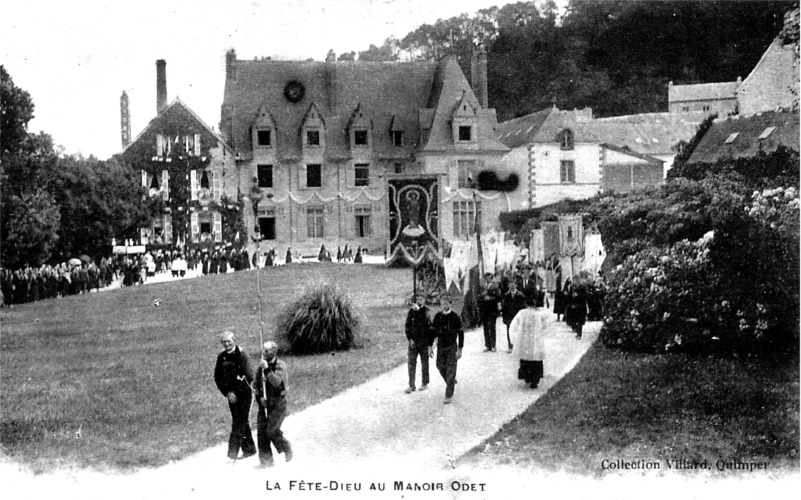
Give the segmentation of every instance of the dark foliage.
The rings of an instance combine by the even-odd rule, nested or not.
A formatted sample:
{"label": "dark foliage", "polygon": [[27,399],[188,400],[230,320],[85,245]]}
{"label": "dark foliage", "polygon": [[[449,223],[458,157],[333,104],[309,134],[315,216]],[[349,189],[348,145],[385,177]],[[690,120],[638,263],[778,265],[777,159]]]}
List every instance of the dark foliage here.
{"label": "dark foliage", "polygon": [[355,347],[357,332],[361,322],[352,305],[349,297],[344,291],[335,285],[324,283],[320,283],[307,288],[300,297],[290,303],[279,314],[276,321],[278,338],[288,345],[290,352],[297,354],[311,354],[345,350]]}

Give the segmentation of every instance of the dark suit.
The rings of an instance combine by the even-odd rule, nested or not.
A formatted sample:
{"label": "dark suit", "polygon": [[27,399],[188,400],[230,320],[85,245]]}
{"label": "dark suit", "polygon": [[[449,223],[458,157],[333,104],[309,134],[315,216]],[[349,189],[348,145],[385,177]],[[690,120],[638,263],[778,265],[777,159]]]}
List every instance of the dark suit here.
{"label": "dark suit", "polygon": [[232,391],[236,397],[236,403],[229,403],[229,407],[232,417],[232,425],[228,447],[228,457],[236,460],[240,447],[245,455],[253,454],[256,449],[249,423],[249,418],[252,399],[252,392],[250,386],[253,376],[247,356],[237,345],[231,354],[224,351],[218,355],[214,375],[216,386],[225,397]]}

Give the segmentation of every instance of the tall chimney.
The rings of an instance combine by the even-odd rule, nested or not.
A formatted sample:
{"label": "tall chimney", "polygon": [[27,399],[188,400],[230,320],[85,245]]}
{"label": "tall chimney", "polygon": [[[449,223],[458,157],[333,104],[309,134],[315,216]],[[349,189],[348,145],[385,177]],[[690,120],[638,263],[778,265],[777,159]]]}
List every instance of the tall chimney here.
{"label": "tall chimney", "polygon": [[166,61],[162,59],[156,61],[157,77],[157,113],[159,113],[167,106],[167,94],[166,71]]}
{"label": "tall chimney", "polygon": [[121,140],[122,148],[124,149],[131,143],[131,130],[129,108],[129,99],[126,92],[123,90],[120,100],[121,126]]}
{"label": "tall chimney", "polygon": [[226,79],[228,80],[237,81],[236,66],[236,51],[232,48],[226,52]]}
{"label": "tall chimney", "polygon": [[488,87],[487,64],[487,53],[483,44],[480,44],[477,60],[478,86],[477,96],[482,108],[487,109],[488,107]]}

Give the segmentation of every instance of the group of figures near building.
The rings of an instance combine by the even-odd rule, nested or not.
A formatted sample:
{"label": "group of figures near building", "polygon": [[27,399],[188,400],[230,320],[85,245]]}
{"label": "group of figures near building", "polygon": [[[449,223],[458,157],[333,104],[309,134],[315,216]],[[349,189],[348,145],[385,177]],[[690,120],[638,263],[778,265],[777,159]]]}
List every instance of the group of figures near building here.
{"label": "group of figures near building", "polygon": [[[592,280],[586,275],[568,279],[552,293],[546,292],[546,282],[528,265],[522,265],[513,270],[485,274],[479,299],[479,312],[484,334],[485,352],[496,352],[496,325],[499,317],[505,326],[508,352],[513,353],[520,361],[518,377],[535,389],[544,375],[544,334],[555,313],[557,321],[566,321],[579,341],[582,337],[583,325],[588,321],[601,321],[605,289],[602,276]],[[450,298],[445,294],[442,299],[442,310],[430,320],[423,296],[417,295],[407,316],[405,331],[408,343],[408,381],[407,394],[416,391],[416,368],[419,357],[422,370],[422,384],[419,390],[426,390],[429,382],[428,358],[433,356],[434,339],[453,339],[454,355],[449,357],[447,345],[441,359],[438,353],[437,366],[447,385],[445,403],[450,403],[456,376],[456,362],[460,357],[464,343],[462,323],[451,319]],[[557,283],[561,281],[561,276],[557,276]],[[449,315],[445,321],[443,314]],[[552,302],[553,312],[549,311]],[[454,313],[456,320],[461,319]]]}
{"label": "group of figures near building", "polygon": [[77,259],[71,259],[71,263],[66,262],[54,265],[43,265],[39,267],[32,267],[28,265],[16,270],[0,269],[0,305],[7,306],[72,295],[77,295],[108,286],[117,277],[118,267],[113,258],[103,258],[98,264],[91,262],[84,262]]}

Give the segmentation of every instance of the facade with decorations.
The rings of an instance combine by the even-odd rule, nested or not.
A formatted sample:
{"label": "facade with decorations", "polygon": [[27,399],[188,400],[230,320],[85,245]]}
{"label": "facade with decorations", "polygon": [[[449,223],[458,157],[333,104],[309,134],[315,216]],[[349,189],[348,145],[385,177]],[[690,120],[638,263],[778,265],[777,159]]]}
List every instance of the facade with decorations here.
{"label": "facade with decorations", "polygon": [[239,179],[233,149],[192,111],[184,102],[177,98],[167,105],[166,100],[166,63],[157,61],[157,114],[134,140],[127,143],[130,127],[127,121],[127,96],[123,95],[121,102],[123,151],[117,156],[141,175],[141,185],[153,205],[153,215],[149,226],[140,228],[140,241],[143,245],[172,247],[213,246],[235,241],[237,233],[245,233],[242,221]]}
{"label": "facade with decorations", "polygon": [[473,62],[472,87],[454,59],[432,62],[369,62],[335,61],[332,53],[325,62],[306,61],[238,60],[233,49],[226,54],[226,80],[220,127],[222,136],[233,149],[243,181],[242,193],[250,199],[244,211],[251,242],[258,226],[265,248],[275,248],[279,255],[288,248],[305,255],[316,255],[322,245],[336,253],[336,247],[361,248],[378,255],[402,243],[407,248],[472,235],[477,211],[482,228],[499,227],[499,212],[511,210],[510,198],[519,187],[498,183],[480,191],[475,189],[477,180],[509,180],[503,157],[510,150],[495,137],[496,113],[487,106],[486,53],[479,52]]}

